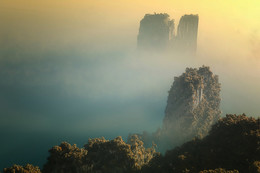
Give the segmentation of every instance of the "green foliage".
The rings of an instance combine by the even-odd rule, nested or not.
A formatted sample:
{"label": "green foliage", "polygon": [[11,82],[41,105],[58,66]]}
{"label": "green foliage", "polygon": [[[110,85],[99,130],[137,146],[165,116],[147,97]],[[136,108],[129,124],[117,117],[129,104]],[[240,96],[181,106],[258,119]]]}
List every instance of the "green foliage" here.
{"label": "green foliage", "polygon": [[13,167],[8,168],[4,168],[4,173],[41,173],[40,169],[39,168],[39,167],[31,165],[32,164],[28,164],[24,166],[16,165],[11,166]]}
{"label": "green foliage", "polygon": [[220,168],[213,170],[206,170],[198,172],[200,173],[238,173],[240,172],[236,170],[228,171],[224,169]]}
{"label": "green foliage", "polygon": [[49,150],[50,155],[48,158],[48,162],[44,165],[43,172],[43,173],[60,172],[58,173],[73,172],[83,172],[87,170],[91,170],[92,166],[87,164],[87,150],[78,148],[74,143],[74,145],[70,145],[70,144],[66,142],[62,142],[59,146],[55,146]]}
{"label": "green foliage", "polygon": [[93,165],[93,172],[130,172],[136,169],[135,165],[135,161],[133,157],[133,154],[131,150],[131,146],[123,141],[121,137],[118,137],[110,141],[103,139],[105,138],[97,139],[90,139],[88,144],[84,146],[87,151],[88,149],[88,154],[87,158],[89,163]]}
{"label": "green foliage", "polygon": [[86,173],[84,172],[93,173],[112,173],[116,172],[120,173],[135,172],[141,169],[144,164],[148,164],[151,159],[156,155],[155,149],[153,147],[147,149],[143,147],[143,142],[139,139],[137,135],[133,135],[130,139],[130,144],[126,144],[120,136],[112,140],[107,140],[103,137],[101,138],[89,139],[87,144],[81,149],[73,145],[64,142],[59,146],[54,146],[50,151],[49,149],[50,155],[47,164],[45,164],[43,171],[45,173]]}
{"label": "green foliage", "polygon": [[156,147],[154,144],[151,148],[147,148],[147,149],[142,145],[144,144],[143,142],[138,135],[134,134],[135,135],[130,135],[128,138],[128,142],[131,146],[131,150],[133,154],[133,157],[135,161],[135,166],[137,169],[141,169],[142,166],[149,163],[150,160],[157,154],[155,150],[155,146]]}
{"label": "green foliage", "polygon": [[[232,172],[237,172],[236,169],[240,172],[255,172],[259,171],[260,149],[260,135],[259,118],[257,119],[248,116],[244,115],[228,115],[224,118],[222,118],[214,125],[209,133],[209,135],[202,139],[196,138],[184,144],[180,147],[177,147],[167,152],[165,156],[156,161],[161,166],[149,164],[150,168],[145,167],[144,172],[188,172],[198,172],[203,170],[207,172],[212,171],[218,172],[228,170],[235,170]],[[217,168],[223,168],[221,169],[214,170]],[[153,164],[153,158],[151,162]]]}
{"label": "green foliage", "polygon": [[254,161],[251,166],[250,172],[255,173],[260,173],[260,161]]}

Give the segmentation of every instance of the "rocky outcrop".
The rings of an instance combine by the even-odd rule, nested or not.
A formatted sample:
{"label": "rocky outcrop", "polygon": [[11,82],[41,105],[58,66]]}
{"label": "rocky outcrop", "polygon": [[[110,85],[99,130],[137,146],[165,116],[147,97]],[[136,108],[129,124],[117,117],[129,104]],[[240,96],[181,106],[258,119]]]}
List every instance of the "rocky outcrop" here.
{"label": "rocky outcrop", "polygon": [[146,14],[140,23],[139,33],[137,39],[137,44],[139,49],[144,50],[171,50],[178,53],[192,53],[196,52],[197,46],[198,25],[199,19],[198,15],[185,15],[181,17],[178,27],[177,34],[175,34],[175,24],[173,19],[170,19],[169,15],[165,13],[163,15],[162,13],[158,14],[154,13],[155,14]]}
{"label": "rocky outcrop", "polygon": [[221,112],[220,109],[220,84],[218,80],[218,76],[212,73],[209,67],[202,66],[198,69],[194,68],[187,68],[185,72],[180,76],[175,78],[169,93],[167,104],[165,111],[165,116],[163,121],[163,125],[162,132],[169,141],[175,146],[193,138],[194,137],[198,137],[202,138],[207,134],[211,127],[220,117]]}
{"label": "rocky outcrop", "polygon": [[142,20],[140,21],[140,25],[139,32],[137,40],[138,48],[143,49],[165,49],[169,43],[169,40],[173,38],[174,30],[174,21],[169,19],[169,15],[165,13],[163,15],[162,13],[158,14],[154,13],[156,14],[146,14]]}
{"label": "rocky outcrop", "polygon": [[185,51],[196,52],[197,46],[198,25],[199,19],[198,15],[194,15],[190,14],[192,15],[186,15],[182,16],[179,22],[177,33],[176,41],[175,45],[181,52],[182,50]]}
{"label": "rocky outcrop", "polygon": [[163,126],[157,129],[157,131],[151,134],[145,131],[141,134],[137,134],[144,142],[145,147],[150,147],[153,142],[158,145],[157,150],[163,153],[167,150],[171,149],[184,143],[196,137],[198,138],[202,138],[206,136],[214,123],[219,119],[221,114],[220,105],[220,92],[221,86],[218,79],[218,76],[213,74],[209,67],[203,66],[198,69],[196,68],[186,68],[186,72],[179,76],[174,78],[174,81],[170,89],[169,93],[163,121]]}

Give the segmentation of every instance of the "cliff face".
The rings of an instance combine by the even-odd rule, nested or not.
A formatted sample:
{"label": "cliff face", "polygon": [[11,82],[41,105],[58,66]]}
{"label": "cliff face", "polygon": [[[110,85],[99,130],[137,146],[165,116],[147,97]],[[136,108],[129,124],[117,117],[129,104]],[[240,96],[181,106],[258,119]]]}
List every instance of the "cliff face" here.
{"label": "cliff face", "polygon": [[142,20],[141,19],[140,25],[139,32],[137,40],[138,47],[139,49],[160,50],[172,50],[176,52],[181,53],[192,52],[192,53],[196,52],[197,45],[198,25],[199,18],[198,15],[185,15],[181,17],[180,21],[178,26],[177,35],[175,35],[175,25],[174,20],[170,19],[168,14],[164,13],[156,14],[146,14]]}
{"label": "cliff face", "polygon": [[188,50],[192,52],[196,52],[197,46],[198,25],[199,19],[198,15],[186,15],[182,16],[179,22],[176,41],[175,47],[176,46],[181,50]]}
{"label": "cliff face", "polygon": [[140,25],[139,32],[137,40],[138,48],[144,49],[151,48],[161,49],[166,48],[168,44],[170,39],[173,37],[174,32],[174,21],[169,19],[169,15],[164,13],[156,14],[157,13],[153,14],[146,14],[142,20],[140,21]]}
{"label": "cliff face", "polygon": [[202,67],[198,69],[194,68],[187,68],[185,73],[180,76],[175,78],[169,93],[167,104],[165,111],[165,116],[163,121],[163,125],[162,132],[168,139],[175,145],[191,139],[196,136],[199,137],[204,137],[208,132],[212,124],[216,122],[220,117],[221,112],[220,109],[220,84],[218,81],[218,76],[213,74],[208,67]]}

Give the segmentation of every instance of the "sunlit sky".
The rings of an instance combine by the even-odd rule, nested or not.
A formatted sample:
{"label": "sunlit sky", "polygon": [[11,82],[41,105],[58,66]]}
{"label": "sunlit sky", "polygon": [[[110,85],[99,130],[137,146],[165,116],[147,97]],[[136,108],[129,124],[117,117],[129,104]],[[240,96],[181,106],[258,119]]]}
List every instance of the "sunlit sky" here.
{"label": "sunlit sky", "polygon": [[[177,22],[182,15],[191,13],[200,15],[200,33],[199,41],[203,43],[205,39],[216,39],[213,41],[219,41],[223,37],[231,36],[231,38],[237,35],[241,36],[241,40],[254,34],[258,34],[258,29],[260,25],[259,17],[260,13],[260,2],[257,0],[243,1],[245,0],[184,0],[180,1],[172,0],[151,0],[147,1],[131,0],[116,0],[112,1],[102,0],[81,0],[77,1],[69,0],[64,1],[58,0],[54,1],[48,0],[43,1],[27,0],[14,0],[10,1],[6,0],[0,1],[0,13],[1,25],[0,34],[10,37],[16,40],[23,45],[38,46],[42,49],[49,49],[56,47],[88,46],[93,48],[98,44],[104,45],[104,50],[107,45],[116,47],[121,46],[121,47],[134,45],[138,31],[139,20],[143,17],[145,13],[164,12],[168,13]],[[126,41],[123,45],[121,41]],[[108,41],[113,40],[112,44]]]}

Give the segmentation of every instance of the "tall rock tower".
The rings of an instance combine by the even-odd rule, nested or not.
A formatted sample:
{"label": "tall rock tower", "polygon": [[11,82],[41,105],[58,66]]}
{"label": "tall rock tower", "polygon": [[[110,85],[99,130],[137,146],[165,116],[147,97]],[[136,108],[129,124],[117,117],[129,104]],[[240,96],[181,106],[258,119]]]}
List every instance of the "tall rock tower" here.
{"label": "tall rock tower", "polygon": [[199,19],[198,15],[186,15],[182,16],[179,22],[177,33],[176,42],[178,44],[176,44],[179,49],[185,51],[196,52],[197,46],[198,25]]}
{"label": "tall rock tower", "polygon": [[137,40],[138,48],[143,49],[153,49],[160,50],[166,48],[168,44],[170,39],[174,38],[174,21],[169,19],[169,15],[165,13],[163,15],[162,13],[158,14],[154,13],[156,14],[146,14],[142,20],[141,19],[140,25],[139,32]]}
{"label": "tall rock tower", "polygon": [[181,17],[177,30],[177,35],[175,35],[175,27],[174,20],[170,19],[168,14],[164,13],[155,14],[146,14],[142,20],[141,19],[140,24],[139,33],[137,39],[137,45],[139,49],[146,50],[164,50],[166,49],[174,51],[172,52],[185,53],[195,53],[197,48],[198,23],[199,19],[198,15],[185,15]]}
{"label": "tall rock tower", "polygon": [[180,144],[195,137],[203,137],[207,134],[210,129],[212,124],[216,122],[220,117],[221,112],[220,109],[220,84],[218,80],[218,76],[212,73],[209,67],[202,66],[198,69],[194,68],[187,68],[185,72],[180,76],[175,78],[169,93],[163,124],[162,132],[163,136],[175,146]]}

